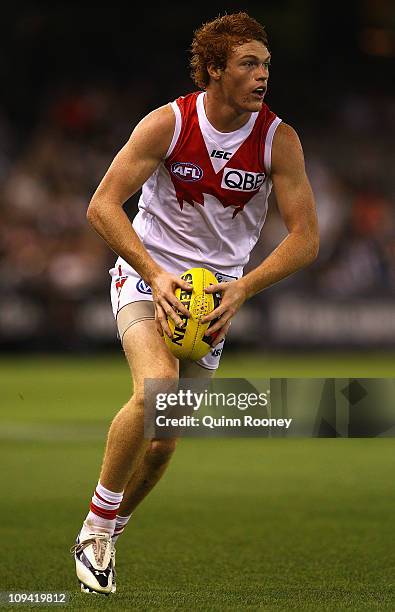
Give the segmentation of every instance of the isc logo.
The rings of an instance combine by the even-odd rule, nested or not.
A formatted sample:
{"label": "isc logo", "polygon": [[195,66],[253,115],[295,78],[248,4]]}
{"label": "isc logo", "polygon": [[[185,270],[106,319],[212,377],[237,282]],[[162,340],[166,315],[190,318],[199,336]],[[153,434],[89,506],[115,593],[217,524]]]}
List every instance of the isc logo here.
{"label": "isc logo", "polygon": [[216,158],[220,158],[223,159],[228,160],[231,158],[232,154],[231,152],[227,152],[219,150],[215,150],[215,149],[211,152],[210,157]]}
{"label": "isc logo", "polygon": [[221,186],[222,188],[237,191],[251,191],[258,190],[264,182],[266,177],[265,173],[260,173],[248,172],[237,169],[228,168],[224,170]]}
{"label": "isc logo", "polygon": [[203,175],[203,170],[198,166],[192,163],[188,162],[177,162],[172,164],[171,168],[171,172],[180,179],[188,182],[200,180]]}

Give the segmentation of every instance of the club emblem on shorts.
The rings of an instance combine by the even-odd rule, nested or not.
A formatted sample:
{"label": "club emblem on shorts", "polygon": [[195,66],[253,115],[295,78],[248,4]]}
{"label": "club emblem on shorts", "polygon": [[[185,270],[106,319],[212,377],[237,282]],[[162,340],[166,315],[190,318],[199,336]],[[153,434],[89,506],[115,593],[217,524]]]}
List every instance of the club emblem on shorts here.
{"label": "club emblem on shorts", "polygon": [[177,177],[182,180],[187,182],[196,181],[200,180],[203,176],[203,171],[200,167],[195,164],[188,162],[176,162],[171,165],[171,172]]}
{"label": "club emblem on shorts", "polygon": [[118,267],[118,271],[119,275],[115,282],[115,285],[117,292],[119,298],[119,296],[123,286],[126,281],[128,277],[129,276],[123,275],[122,274],[122,269],[120,265]]}
{"label": "club emblem on shorts", "polygon": [[140,278],[136,285],[137,290],[141,293],[146,294],[152,295],[152,290],[150,286],[141,278]]}

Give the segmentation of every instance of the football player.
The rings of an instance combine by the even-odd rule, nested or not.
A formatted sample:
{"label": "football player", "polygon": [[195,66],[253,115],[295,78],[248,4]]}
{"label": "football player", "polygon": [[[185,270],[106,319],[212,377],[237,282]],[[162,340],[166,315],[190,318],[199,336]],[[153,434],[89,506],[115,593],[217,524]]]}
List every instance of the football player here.
{"label": "football player", "polygon": [[[204,25],[193,35],[191,73],[198,90],[150,112],[136,127],[128,141],[116,156],[91,200],[87,215],[92,226],[119,257],[110,273],[112,278],[111,298],[119,335],[133,380],[133,395],[117,414],[110,427],[100,476],[87,515],[74,546],[77,574],[82,590],[109,593],[115,590],[115,544],[134,510],[163,475],[176,445],[175,439],[144,439],[144,382],[145,378],[211,377],[218,366],[223,343],[232,318],[245,302],[259,292],[312,262],[317,255],[319,241],[314,199],[305,170],[302,148],[296,131],[274,114],[264,102],[268,85],[271,56],[264,26],[245,13],[223,15]],[[179,275],[190,267],[206,267],[219,280],[206,291],[222,293],[221,303],[204,321],[218,320],[209,328],[212,334],[218,332],[209,354],[197,362],[180,364],[165,345],[162,334],[170,335],[168,317],[180,326],[180,315],[188,316],[188,311],[175,296],[175,288],[191,289]],[[253,270],[243,276],[243,270],[258,239],[266,216],[268,199],[272,186],[288,234],[272,253]],[[139,209],[132,225],[123,209],[124,202],[142,187]]]}

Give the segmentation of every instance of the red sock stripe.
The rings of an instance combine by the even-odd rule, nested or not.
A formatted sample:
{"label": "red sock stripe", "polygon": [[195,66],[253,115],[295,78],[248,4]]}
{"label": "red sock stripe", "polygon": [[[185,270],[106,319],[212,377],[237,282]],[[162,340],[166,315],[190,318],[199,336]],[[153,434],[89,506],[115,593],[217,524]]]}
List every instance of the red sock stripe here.
{"label": "red sock stripe", "polygon": [[102,518],[104,518],[110,520],[114,520],[116,517],[117,511],[116,509],[112,510],[108,510],[101,508],[97,506],[92,502],[90,504],[90,510],[97,515]]}
{"label": "red sock stripe", "polygon": [[114,505],[118,508],[120,504],[120,502],[113,502],[108,500],[104,498],[95,490],[94,496],[95,495],[103,502],[110,505]]}

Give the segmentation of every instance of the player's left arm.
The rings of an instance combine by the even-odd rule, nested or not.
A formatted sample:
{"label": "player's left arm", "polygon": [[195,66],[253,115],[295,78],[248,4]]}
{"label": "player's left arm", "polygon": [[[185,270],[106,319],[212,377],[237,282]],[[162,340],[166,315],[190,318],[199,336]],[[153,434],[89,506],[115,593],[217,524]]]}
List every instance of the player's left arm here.
{"label": "player's left arm", "polygon": [[259,266],[240,279],[229,283],[220,283],[209,288],[207,292],[222,291],[222,300],[220,306],[204,318],[204,322],[219,317],[221,318],[208,330],[212,333],[221,330],[212,346],[219,343],[227,333],[231,319],[245,301],[257,293],[313,262],[317,256],[319,245],[319,231],[313,193],[305,171],[304,156],[300,141],[294,129],[287,124],[281,123],[275,133],[272,149],[272,171],[271,176],[279,210],[289,234]]}

